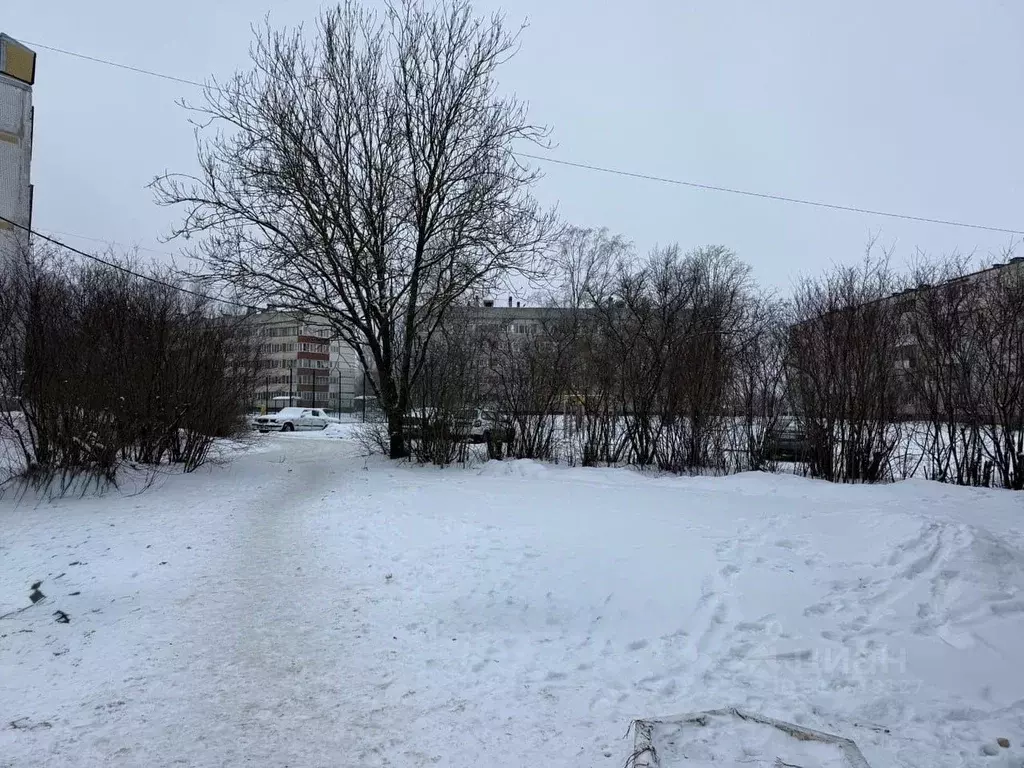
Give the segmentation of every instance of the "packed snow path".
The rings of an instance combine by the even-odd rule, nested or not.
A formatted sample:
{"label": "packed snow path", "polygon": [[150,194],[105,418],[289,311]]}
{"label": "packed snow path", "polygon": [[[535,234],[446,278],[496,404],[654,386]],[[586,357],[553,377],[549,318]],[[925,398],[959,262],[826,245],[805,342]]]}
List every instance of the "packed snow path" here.
{"label": "packed snow path", "polygon": [[[570,470],[523,462],[492,463],[473,469],[425,469],[360,458],[352,440],[273,435],[226,466],[165,478],[144,493],[34,505],[0,501],[0,614],[25,609],[0,621],[0,766],[621,766],[631,750],[623,735],[631,719],[735,705],[855,739],[872,766],[1020,766],[1024,755],[1024,506],[1021,495],[914,482],[885,487],[841,487],[784,476],[744,475],[731,478],[658,478],[624,470]],[[44,599],[32,606],[29,586],[40,579]],[[1012,744],[986,757],[999,736]]]}

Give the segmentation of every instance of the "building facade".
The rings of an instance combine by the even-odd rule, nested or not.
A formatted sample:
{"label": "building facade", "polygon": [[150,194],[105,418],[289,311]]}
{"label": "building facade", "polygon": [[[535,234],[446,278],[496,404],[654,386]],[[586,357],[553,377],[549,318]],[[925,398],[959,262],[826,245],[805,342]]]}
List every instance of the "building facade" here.
{"label": "building facade", "polygon": [[252,314],[249,318],[260,346],[260,367],[258,375],[255,407],[270,412],[289,405],[321,408],[331,411],[352,411],[357,383],[361,379],[362,369],[355,351],[346,343],[332,337],[330,326],[324,320],[308,315],[272,308],[265,311]]}
{"label": "building facade", "polygon": [[32,222],[32,188],[30,176],[33,130],[32,88],[35,81],[35,53],[8,36],[0,33],[0,218],[0,268],[17,262],[29,243],[29,230]]}

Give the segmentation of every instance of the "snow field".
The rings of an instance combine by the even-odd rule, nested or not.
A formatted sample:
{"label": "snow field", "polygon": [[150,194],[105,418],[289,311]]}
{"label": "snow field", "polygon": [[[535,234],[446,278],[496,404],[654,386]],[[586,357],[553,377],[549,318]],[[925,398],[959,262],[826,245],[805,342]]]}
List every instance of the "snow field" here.
{"label": "snow field", "polygon": [[[0,502],[0,614],[20,610],[0,623],[0,765],[519,766],[621,766],[633,744],[623,736],[630,721],[733,705],[854,739],[872,766],[1020,766],[1024,757],[1024,538],[1019,494],[963,489],[918,481],[875,487],[838,486],[781,475],[741,475],[725,478],[663,478],[617,469],[565,469],[522,461],[437,470],[367,459],[349,433],[272,435],[225,466],[167,478],[145,493],[30,505]],[[29,608],[28,586],[38,579],[46,599]],[[999,736],[1012,743],[986,756]],[[67,611],[70,624],[56,624],[55,610]]]}

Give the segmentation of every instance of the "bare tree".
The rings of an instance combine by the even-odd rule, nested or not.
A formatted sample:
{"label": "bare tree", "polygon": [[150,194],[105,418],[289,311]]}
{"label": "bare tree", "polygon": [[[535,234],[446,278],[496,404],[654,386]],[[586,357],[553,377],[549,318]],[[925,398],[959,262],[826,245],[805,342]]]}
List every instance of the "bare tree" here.
{"label": "bare tree", "polygon": [[898,285],[889,267],[889,252],[874,256],[872,240],[861,267],[837,267],[820,280],[806,280],[798,286],[794,300],[795,323],[790,332],[788,354],[790,390],[809,439],[809,462],[811,474],[828,480],[874,482],[891,476],[890,459],[900,440],[897,427],[905,401],[903,394],[904,377],[899,366],[900,320],[905,308],[891,296]]}
{"label": "bare tree", "polygon": [[202,249],[210,278],[230,283],[244,296],[316,313],[329,321],[337,335],[355,348],[365,368],[377,371],[373,383],[388,420],[391,457],[407,454],[402,423],[431,341],[451,307],[469,292],[512,272],[525,270],[556,228],[553,213],[544,213],[528,192],[539,175],[512,156],[516,143],[544,141],[547,131],[530,123],[523,102],[499,95],[494,74],[516,52],[518,34],[508,31],[503,18],[477,19],[466,0],[445,0],[434,8],[419,0],[395,0],[379,15],[352,2],[322,12],[314,32],[261,30],[251,50],[253,69],[205,89],[203,105],[192,108],[207,122],[197,132],[201,173],[197,176],[164,175],[153,182],[158,203],[184,205],[187,214],[174,235],[205,235]]}
{"label": "bare tree", "polygon": [[689,298],[670,345],[665,401],[661,419],[666,425],[666,438],[659,464],[673,471],[712,469],[726,471],[724,448],[731,414],[730,389],[741,351],[763,319],[757,316],[749,267],[724,246],[705,246],[687,254],[680,277],[686,284]]}
{"label": "bare tree", "polygon": [[568,334],[570,343],[565,400],[567,407],[563,422],[566,438],[567,462],[593,466],[599,463],[613,464],[619,461],[624,447],[621,415],[617,395],[621,375],[616,334],[607,324],[614,314],[607,311],[614,303],[613,295],[617,269],[634,258],[631,245],[622,238],[603,229],[574,228],[564,231],[549,267],[554,281],[553,304],[560,309],[563,317],[563,334]]}
{"label": "bare tree", "polygon": [[455,312],[440,329],[429,351],[413,392],[412,401],[419,418],[419,424],[412,447],[413,456],[420,462],[446,466],[455,461],[465,462],[468,458],[467,444],[468,435],[464,434],[468,411],[481,402],[480,388],[482,355],[479,340],[462,314]]}
{"label": "bare tree", "polygon": [[734,435],[736,446],[747,460],[739,466],[752,470],[762,470],[773,466],[773,439],[780,429],[789,426],[784,423],[787,405],[786,390],[786,336],[789,322],[788,307],[773,298],[759,297],[751,300],[750,313],[756,320],[741,341],[732,382],[735,412],[739,415],[739,429]]}
{"label": "bare tree", "polygon": [[542,459],[557,458],[558,438],[556,418],[563,410],[569,387],[569,370],[572,363],[572,321],[570,317],[551,316],[542,318],[530,325],[497,323],[490,326],[482,337],[488,370],[485,397],[496,406],[514,437],[510,442],[509,453],[519,458]]}
{"label": "bare tree", "polygon": [[941,260],[929,260],[919,253],[911,269],[911,283],[919,288],[902,300],[912,308],[907,314],[913,347],[907,358],[909,392],[914,416],[923,425],[917,436],[925,473],[930,479],[964,485],[980,485],[985,473],[982,428],[978,405],[981,395],[976,384],[981,340],[977,334],[982,292],[978,282],[970,279],[971,259],[956,254]]}
{"label": "bare tree", "polygon": [[1024,272],[1019,264],[977,277],[983,298],[977,315],[978,363],[975,373],[981,389],[980,409],[974,414],[975,420],[983,425],[983,446],[1003,487],[1018,490],[1024,489]]}

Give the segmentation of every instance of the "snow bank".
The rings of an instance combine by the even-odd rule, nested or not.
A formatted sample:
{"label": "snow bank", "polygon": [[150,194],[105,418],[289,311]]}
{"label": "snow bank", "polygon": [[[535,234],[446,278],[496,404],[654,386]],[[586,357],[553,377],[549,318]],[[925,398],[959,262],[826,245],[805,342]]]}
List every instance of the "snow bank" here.
{"label": "snow bank", "polygon": [[543,476],[549,470],[546,464],[537,461],[526,459],[503,461],[489,460],[479,469],[478,474],[484,477],[509,477],[532,478]]}

